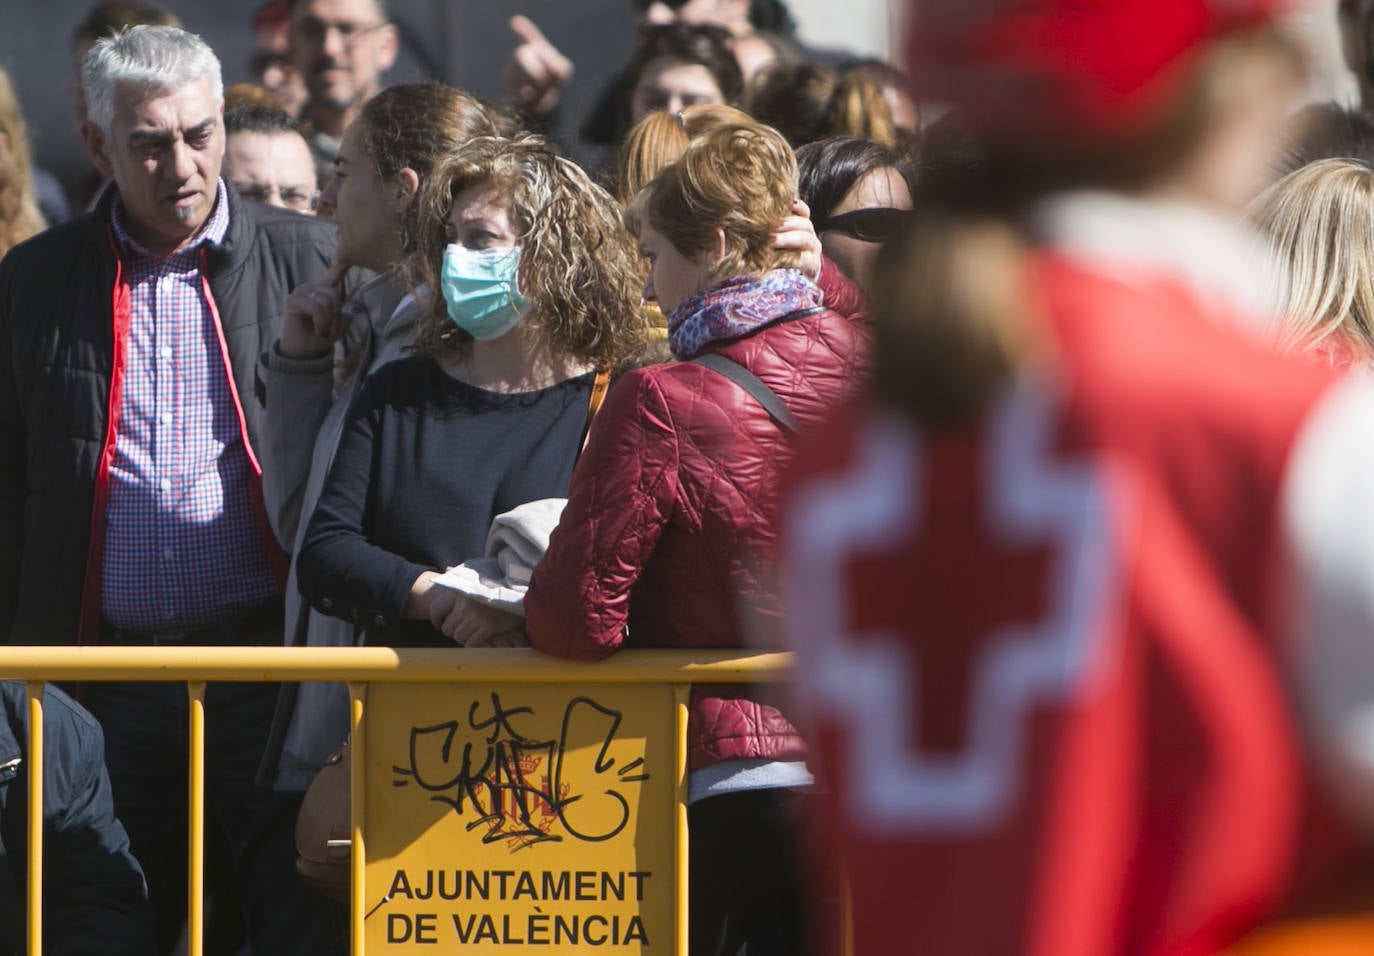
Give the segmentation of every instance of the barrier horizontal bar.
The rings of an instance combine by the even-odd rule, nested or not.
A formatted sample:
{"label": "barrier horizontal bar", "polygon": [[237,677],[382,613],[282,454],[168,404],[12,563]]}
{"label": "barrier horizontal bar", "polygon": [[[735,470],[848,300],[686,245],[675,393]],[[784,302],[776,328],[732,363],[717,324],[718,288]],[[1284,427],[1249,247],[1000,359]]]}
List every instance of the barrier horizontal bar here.
{"label": "barrier horizontal bar", "polygon": [[243,681],[464,682],[595,683],[680,682],[735,683],[784,681],[790,677],[793,657],[785,652],[742,656],[737,652],[699,652],[679,650],[625,650],[598,662],[570,662],[527,648],[488,649],[249,647],[160,646],[0,646],[0,679],[64,681]]}

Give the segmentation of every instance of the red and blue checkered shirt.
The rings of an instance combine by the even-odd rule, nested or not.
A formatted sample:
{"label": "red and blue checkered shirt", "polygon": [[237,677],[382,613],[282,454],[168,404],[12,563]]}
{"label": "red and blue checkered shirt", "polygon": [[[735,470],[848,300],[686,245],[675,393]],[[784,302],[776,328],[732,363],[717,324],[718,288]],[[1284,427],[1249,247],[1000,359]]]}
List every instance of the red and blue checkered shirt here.
{"label": "red and blue checkered shirt", "polygon": [[110,466],[101,587],[101,611],[107,622],[116,628],[154,633],[177,633],[225,621],[268,601],[277,591],[249,488],[255,479],[245,444],[227,362],[201,270],[202,246],[222,243],[230,219],[222,181],[213,213],[194,242],[164,258],[151,253],[131,238],[125,226],[123,206],[115,200],[112,222],[130,295],[131,312],[113,461]]}

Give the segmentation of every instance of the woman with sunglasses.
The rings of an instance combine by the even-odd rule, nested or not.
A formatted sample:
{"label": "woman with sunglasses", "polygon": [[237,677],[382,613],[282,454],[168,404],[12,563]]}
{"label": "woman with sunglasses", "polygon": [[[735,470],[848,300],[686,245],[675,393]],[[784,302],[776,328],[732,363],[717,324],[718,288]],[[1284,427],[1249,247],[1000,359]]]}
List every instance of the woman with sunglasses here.
{"label": "woman with sunglasses", "polygon": [[[569,500],[525,598],[526,632],[533,646],[561,657],[598,660],[624,647],[727,649],[746,647],[745,620],[776,615],[776,598],[761,577],[774,534],[770,511],[789,441],[788,417],[809,425],[858,384],[864,370],[864,327],[822,305],[822,291],[796,269],[798,253],[774,247],[775,226],[788,214],[796,194],[796,162],[785,140],[772,128],[753,123],[721,126],[701,135],[631,203],[626,216],[650,267],[644,293],[668,315],[668,342],[677,361],[629,372],[611,392],[573,477]],[[806,950],[806,915],[800,904],[804,859],[796,847],[794,825],[810,803],[805,745],[774,696],[755,686],[694,687],[689,723],[690,953],[798,953]],[[746,370],[758,379],[750,387],[729,376]]]}
{"label": "woman with sunglasses", "polygon": [[873,141],[851,137],[837,137],[805,145],[796,151],[800,175],[800,197],[809,207],[825,255],[865,292],[871,291],[874,268],[883,244],[896,237],[913,206],[911,192],[913,175],[909,161],[897,151]]}

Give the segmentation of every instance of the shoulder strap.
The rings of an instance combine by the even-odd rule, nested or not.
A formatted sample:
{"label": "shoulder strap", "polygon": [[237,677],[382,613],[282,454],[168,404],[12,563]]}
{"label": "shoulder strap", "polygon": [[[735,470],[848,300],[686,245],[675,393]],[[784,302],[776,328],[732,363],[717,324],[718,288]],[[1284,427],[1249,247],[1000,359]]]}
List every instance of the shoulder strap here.
{"label": "shoulder strap", "polygon": [[800,431],[799,423],[775,392],[743,365],[719,353],[706,353],[691,359],[691,363],[701,365],[726,377],[750,394],[784,430],[795,433]]}
{"label": "shoulder strap", "polygon": [[591,425],[603,402],[609,387],[611,374],[609,370],[598,370],[594,378],[589,398],[587,417],[579,450],[584,449],[589,438]]}

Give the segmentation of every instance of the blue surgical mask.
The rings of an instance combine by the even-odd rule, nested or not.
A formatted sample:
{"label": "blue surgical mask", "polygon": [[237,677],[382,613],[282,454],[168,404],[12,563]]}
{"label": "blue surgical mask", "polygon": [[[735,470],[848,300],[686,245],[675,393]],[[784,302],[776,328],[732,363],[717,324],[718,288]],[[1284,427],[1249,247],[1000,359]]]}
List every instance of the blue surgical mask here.
{"label": "blue surgical mask", "polygon": [[445,250],[441,278],[442,292],[449,316],[456,326],[478,340],[489,341],[501,337],[521,321],[530,310],[531,302],[519,293],[517,277],[521,250],[517,247],[504,247],[474,250],[452,243]]}

